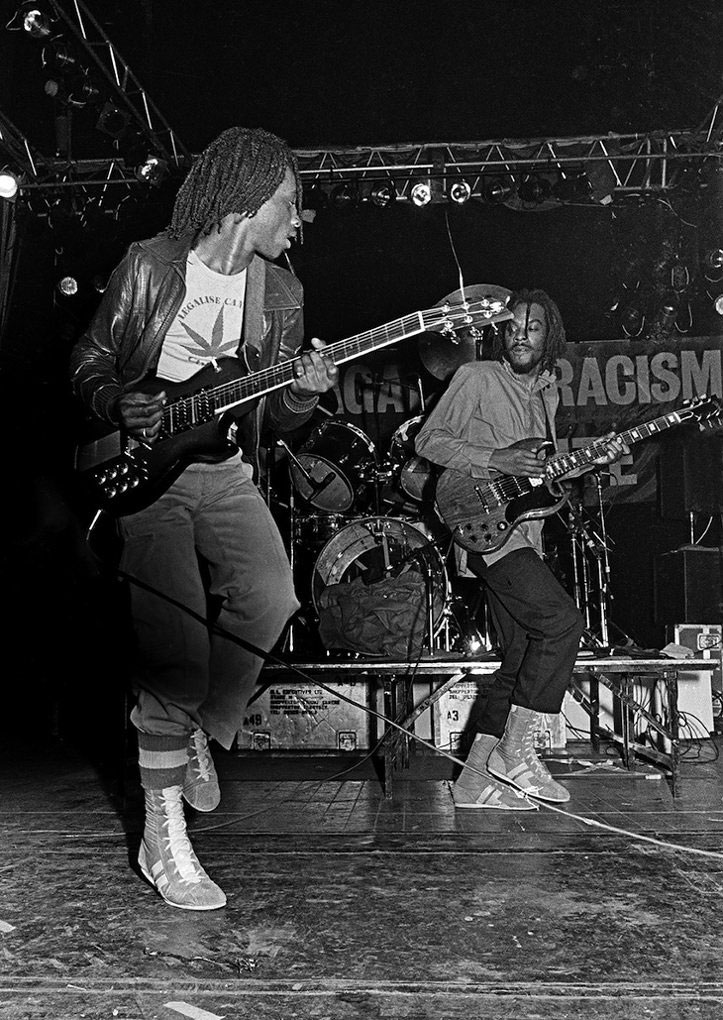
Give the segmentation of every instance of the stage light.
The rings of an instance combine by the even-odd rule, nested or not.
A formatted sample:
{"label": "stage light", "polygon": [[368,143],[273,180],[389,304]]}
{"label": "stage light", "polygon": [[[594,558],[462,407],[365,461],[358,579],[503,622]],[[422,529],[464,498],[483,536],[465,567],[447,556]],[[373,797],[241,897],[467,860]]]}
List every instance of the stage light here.
{"label": "stage light", "polygon": [[503,204],[511,199],[515,193],[515,189],[514,185],[510,179],[494,177],[486,181],[484,187],[484,194],[486,199],[493,204]]}
{"label": "stage light", "polygon": [[371,202],[378,207],[385,208],[393,205],[396,200],[397,191],[393,182],[390,181],[377,184],[372,188],[370,195]]}
{"label": "stage light", "polygon": [[410,196],[412,202],[415,206],[420,207],[425,206],[431,202],[432,196],[431,184],[427,181],[420,181],[413,185],[411,189]]}
{"label": "stage light", "polygon": [[646,317],[644,308],[641,302],[635,301],[625,306],[622,310],[620,318],[621,327],[626,336],[630,338],[640,336],[645,326]]}
{"label": "stage light", "polygon": [[723,316],[723,292],[714,299],[713,306],[715,311],[718,315]]}
{"label": "stage light", "polygon": [[533,204],[540,204],[550,197],[551,189],[550,181],[545,178],[537,176],[527,176],[520,184],[518,190],[519,197],[523,202],[527,202]]}
{"label": "stage light", "polygon": [[153,186],[159,185],[166,177],[168,173],[168,164],[166,160],[154,155],[149,155],[146,159],[135,168],[134,174],[137,179],[143,183]]}
{"label": "stage light", "polygon": [[42,66],[51,72],[61,73],[76,69],[77,65],[77,60],[71,55],[62,41],[58,40],[53,40],[51,44],[43,48],[41,55],[41,60]]}
{"label": "stage light", "polygon": [[17,176],[7,168],[3,168],[0,172],[0,198],[11,200],[15,198],[18,192],[19,186],[19,181]]}
{"label": "stage light", "polygon": [[347,209],[357,206],[359,199],[358,187],[354,183],[347,182],[336,186],[331,193],[331,200],[335,208],[340,209]]}
{"label": "stage light", "polygon": [[59,293],[65,297],[75,296],[78,292],[78,281],[73,275],[65,275],[57,282],[57,289]]}
{"label": "stage light", "polygon": [[679,329],[677,321],[681,310],[680,305],[675,295],[671,292],[664,297],[651,322],[649,335],[651,339],[659,342],[670,340],[675,332],[684,332],[685,330]]}
{"label": "stage light", "polygon": [[701,263],[705,277],[709,280],[716,282],[723,278],[723,249],[719,248],[706,251],[701,258]]}
{"label": "stage light", "polygon": [[96,123],[96,129],[108,135],[113,138],[118,139],[125,131],[130,121],[130,115],[126,112],[118,108],[113,104],[107,101],[101,110]]}
{"label": "stage light", "polygon": [[52,23],[54,19],[36,3],[25,3],[20,9],[20,16],[22,20],[22,27],[32,38],[39,39],[50,37],[52,30]]}
{"label": "stage light", "polygon": [[559,178],[551,185],[551,196],[562,202],[573,202],[580,201],[591,197],[591,186],[584,169],[567,173],[561,172]]}
{"label": "stage light", "polygon": [[308,187],[303,189],[302,206],[303,210],[319,211],[328,207],[329,201],[329,195],[317,184],[313,184]]}
{"label": "stage light", "polygon": [[472,192],[470,185],[465,180],[455,181],[450,187],[448,193],[450,200],[457,204],[464,204],[470,199]]}

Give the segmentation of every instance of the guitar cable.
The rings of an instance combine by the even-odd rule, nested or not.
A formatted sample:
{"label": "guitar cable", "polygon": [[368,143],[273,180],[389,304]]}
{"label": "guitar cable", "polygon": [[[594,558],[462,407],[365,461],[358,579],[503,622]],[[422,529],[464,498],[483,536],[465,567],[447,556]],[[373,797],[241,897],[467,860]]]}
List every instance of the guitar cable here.
{"label": "guitar cable", "polygon": [[[464,767],[466,763],[454,755],[435,745],[383,714],[350,698],[311,676],[293,663],[284,659],[273,652],[267,652],[230,632],[184,604],[120,569],[116,568],[117,576],[168,602],[217,634],[235,643],[268,663],[279,665],[295,673],[306,682],[319,687],[326,692],[384,723],[385,727],[390,727],[457,765]],[[692,854],[723,861],[723,853],[674,843],[662,840],[596,820],[555,806],[531,795],[521,794],[535,806],[578,821],[585,825],[669,850]],[[467,766],[469,770],[483,778],[487,776],[472,766]],[[198,831],[208,831],[222,827],[227,823],[222,824]],[[419,660],[413,667],[411,678],[415,675]]]}

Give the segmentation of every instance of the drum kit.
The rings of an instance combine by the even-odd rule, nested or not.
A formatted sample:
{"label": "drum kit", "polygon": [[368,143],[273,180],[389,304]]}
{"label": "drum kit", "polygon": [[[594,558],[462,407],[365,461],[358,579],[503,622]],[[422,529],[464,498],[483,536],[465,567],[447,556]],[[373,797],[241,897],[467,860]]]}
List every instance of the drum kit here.
{"label": "drum kit", "polygon": [[[491,650],[483,601],[474,594],[472,611],[460,593],[452,537],[434,506],[435,468],[415,452],[415,439],[427,415],[420,413],[403,422],[394,432],[383,456],[371,438],[355,425],[327,412],[328,417],[315,427],[294,452],[283,440],[278,443],[287,453],[289,480],[289,547],[298,595],[303,604],[288,637],[289,651],[309,642],[319,618],[321,594],[331,586],[360,580],[369,584],[394,577],[407,570],[417,570],[424,576],[426,595],[426,652]],[[434,332],[420,334],[417,339],[418,356],[430,376],[445,383],[462,363],[480,359],[483,334],[473,327],[463,327],[450,336]],[[439,305],[487,299],[506,303],[512,292],[496,285],[475,284],[441,298]],[[420,402],[424,411],[424,396],[420,379]]]}
{"label": "drum kit", "polygon": [[359,580],[366,584],[393,578],[408,570],[418,570],[424,575],[427,594],[427,650],[450,650],[461,638],[455,618],[450,559],[452,540],[433,506],[434,466],[414,452],[414,439],[424,421],[424,414],[407,419],[393,434],[383,457],[372,440],[360,428],[335,416],[321,422],[294,453],[285,444],[291,485],[290,514],[290,557],[303,610],[290,635],[290,644],[309,643],[309,632],[318,620],[321,593],[331,586]]}

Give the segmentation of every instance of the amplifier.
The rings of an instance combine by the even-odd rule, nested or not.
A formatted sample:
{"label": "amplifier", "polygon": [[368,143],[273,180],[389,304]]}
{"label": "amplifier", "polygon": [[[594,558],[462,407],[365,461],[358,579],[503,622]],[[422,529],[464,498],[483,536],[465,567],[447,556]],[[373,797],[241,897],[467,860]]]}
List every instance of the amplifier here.
{"label": "amplifier", "polygon": [[719,619],[722,614],[721,563],[722,553],[718,548],[688,545],[658,556],[655,561],[654,588],[655,619],[658,624],[671,626],[681,622],[694,623],[700,620]]}
{"label": "amplifier", "polygon": [[[714,731],[714,717],[721,715],[721,699],[723,688],[723,627],[719,624],[686,624],[675,624],[672,640],[677,644],[691,649],[698,658],[712,659],[718,664],[714,671],[703,671],[683,670],[679,671],[678,702],[679,711],[691,716],[690,724],[693,728],[696,719],[700,719],[703,727],[708,733],[699,735],[706,735]],[[717,695],[714,702],[713,692]]]}

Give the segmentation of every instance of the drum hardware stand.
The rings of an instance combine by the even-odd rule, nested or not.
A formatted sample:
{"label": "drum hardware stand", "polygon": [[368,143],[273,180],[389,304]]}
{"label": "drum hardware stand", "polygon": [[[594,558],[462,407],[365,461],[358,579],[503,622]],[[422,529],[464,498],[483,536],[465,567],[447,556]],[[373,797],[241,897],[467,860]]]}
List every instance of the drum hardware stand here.
{"label": "drum hardware stand", "polygon": [[[288,553],[291,572],[294,577],[296,568],[296,548],[297,532],[295,486],[291,471],[292,462],[315,493],[323,489],[333,477],[317,482],[308,472],[283,439],[277,438],[276,443],[283,448],[288,455],[289,489],[288,503],[289,517],[289,546]],[[285,650],[292,653],[295,649],[295,637],[296,621],[292,618],[285,641]]]}
{"label": "drum hardware stand", "polygon": [[[611,571],[609,558],[610,542],[606,528],[601,477],[602,471],[595,471],[597,503],[599,519],[598,531],[590,522],[585,520],[581,506],[570,500],[567,505],[568,519],[568,528],[571,538],[574,597],[577,606],[584,618],[585,628],[583,639],[593,648],[610,648],[610,630],[612,623],[609,616]],[[597,612],[597,632],[593,626],[590,569],[590,560],[593,559],[596,572]],[[626,639],[626,643],[635,644],[629,636],[616,627]]]}

